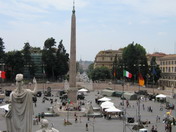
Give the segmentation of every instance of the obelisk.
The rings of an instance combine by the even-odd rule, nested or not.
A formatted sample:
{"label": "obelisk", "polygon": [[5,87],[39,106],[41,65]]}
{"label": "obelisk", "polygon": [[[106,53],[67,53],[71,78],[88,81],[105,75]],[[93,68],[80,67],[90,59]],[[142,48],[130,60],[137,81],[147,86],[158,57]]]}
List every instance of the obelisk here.
{"label": "obelisk", "polygon": [[69,70],[69,83],[68,98],[69,98],[71,102],[76,103],[77,99],[76,94],[77,96],[76,80],[76,21],[75,10],[74,1],[73,4],[73,8],[71,20],[71,34],[70,49],[70,55]]}

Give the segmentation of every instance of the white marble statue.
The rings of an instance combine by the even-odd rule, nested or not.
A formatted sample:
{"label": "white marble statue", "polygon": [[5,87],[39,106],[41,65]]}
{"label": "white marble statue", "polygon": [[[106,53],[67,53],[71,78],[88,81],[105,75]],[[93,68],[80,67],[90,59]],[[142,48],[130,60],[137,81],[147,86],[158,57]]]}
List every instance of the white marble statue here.
{"label": "white marble statue", "polygon": [[32,123],[33,107],[33,103],[32,96],[36,94],[37,92],[37,82],[35,78],[33,80],[34,85],[34,89],[33,91],[29,89],[23,89],[23,74],[17,74],[16,77],[16,88],[10,95],[10,102],[11,102],[9,106],[10,106],[9,110],[6,115],[7,131],[10,132],[32,132]]}
{"label": "white marble statue", "polygon": [[49,128],[49,123],[47,119],[42,119],[41,122],[41,126],[40,130],[35,131],[38,132],[59,132],[57,129],[53,128]]}

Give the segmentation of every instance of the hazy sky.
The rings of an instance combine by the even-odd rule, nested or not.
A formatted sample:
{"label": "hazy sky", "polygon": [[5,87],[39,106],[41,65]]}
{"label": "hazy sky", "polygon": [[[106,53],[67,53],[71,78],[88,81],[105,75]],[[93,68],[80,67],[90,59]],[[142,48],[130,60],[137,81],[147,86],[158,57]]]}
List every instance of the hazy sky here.
{"label": "hazy sky", "polygon": [[[77,60],[81,59],[84,60],[91,60],[93,61],[97,53],[101,50],[116,49],[123,48],[133,41],[142,45],[148,53],[159,52],[163,52],[169,54],[173,54],[176,50],[176,0],[75,0],[76,9],[77,29]],[[70,39],[71,19],[73,0],[0,0],[0,36],[3,40],[5,44],[5,51],[20,50],[23,48],[25,42],[29,42],[32,47],[40,47],[42,48],[46,39],[51,37],[55,38],[58,46],[60,40],[63,39],[63,43],[68,53],[70,52]]]}

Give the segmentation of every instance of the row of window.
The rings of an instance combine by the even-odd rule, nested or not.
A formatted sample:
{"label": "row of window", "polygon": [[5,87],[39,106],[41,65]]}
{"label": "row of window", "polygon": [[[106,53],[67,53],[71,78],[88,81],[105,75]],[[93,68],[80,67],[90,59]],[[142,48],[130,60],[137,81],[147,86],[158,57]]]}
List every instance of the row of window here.
{"label": "row of window", "polygon": [[176,77],[174,76],[162,76],[162,79],[165,79],[176,80]]}
{"label": "row of window", "polygon": [[167,72],[165,73],[176,73],[176,67],[160,67],[160,68],[163,73]]}
{"label": "row of window", "polygon": [[114,60],[113,57],[98,57],[97,56],[96,61],[105,61],[103,60],[108,61],[113,61]]}
{"label": "row of window", "polygon": [[176,66],[176,61],[172,60],[173,61],[169,60],[167,61],[162,61],[161,60],[160,65],[174,65],[175,64]]}

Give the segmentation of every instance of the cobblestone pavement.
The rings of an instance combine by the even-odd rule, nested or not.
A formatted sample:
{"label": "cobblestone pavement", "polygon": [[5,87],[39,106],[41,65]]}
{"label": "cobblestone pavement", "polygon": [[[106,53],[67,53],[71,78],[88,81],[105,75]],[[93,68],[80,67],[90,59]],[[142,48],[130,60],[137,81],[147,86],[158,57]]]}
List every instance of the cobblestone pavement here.
{"label": "cobblestone pavement", "polygon": [[[73,115],[69,115],[69,121],[73,124],[71,125],[64,126],[64,121],[67,117],[67,115],[64,116],[52,117],[44,117],[49,120],[51,127],[51,123],[53,124],[55,128],[59,130],[61,132],[82,132],[86,131],[86,127],[85,126],[87,122],[88,124],[89,132],[109,132],[107,131],[114,132],[123,132],[123,125],[124,127],[123,121],[118,118],[113,118],[110,120],[104,119],[103,117],[99,118],[97,117],[94,121],[91,117],[89,122],[86,117],[81,117],[81,122],[80,122],[79,118],[77,123],[75,123],[75,119]],[[159,111],[161,104],[160,103],[151,101],[141,101],[140,111],[141,115],[141,120],[143,121],[147,121],[147,120],[151,122],[151,124],[149,124],[147,128],[150,130],[152,126],[153,125],[158,128],[158,132],[165,132],[164,128],[164,124],[162,122],[162,118],[163,120],[165,113],[168,111],[164,109],[163,111]],[[38,98],[37,105],[37,107],[34,107],[34,116],[42,112],[46,112],[48,107],[49,107],[53,106],[47,101],[44,103],[42,103],[42,98]],[[129,101],[131,107],[126,109],[127,113],[127,117],[132,117],[136,118],[137,116],[137,102],[135,101]],[[98,106],[95,102],[95,97],[97,97],[97,90],[93,91],[92,91],[86,96],[85,100],[85,104],[88,101],[92,101],[93,106]],[[0,130],[6,130],[6,126],[5,119],[3,116],[4,115],[4,111],[0,110]],[[117,108],[122,109],[121,105],[120,107],[120,102],[122,102],[119,98],[115,97],[110,97],[114,103]],[[40,125],[33,125],[33,132],[34,132],[39,129]],[[152,113],[147,111],[147,106],[151,106],[153,108],[153,112]],[[126,132],[131,132],[131,126],[126,126]],[[156,123],[156,118],[157,114],[159,117],[160,115],[161,121]],[[51,92],[55,95],[57,90]],[[145,109],[144,111],[142,106],[144,103]],[[176,113],[175,109],[172,113]],[[53,97],[51,98],[55,98],[60,99],[57,97]],[[5,103],[0,104],[0,105],[4,105]],[[121,88],[120,85],[119,88]]]}

